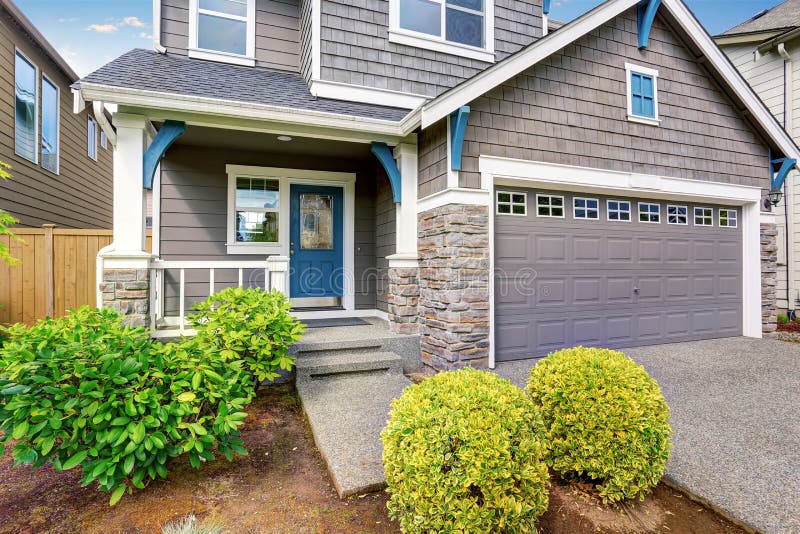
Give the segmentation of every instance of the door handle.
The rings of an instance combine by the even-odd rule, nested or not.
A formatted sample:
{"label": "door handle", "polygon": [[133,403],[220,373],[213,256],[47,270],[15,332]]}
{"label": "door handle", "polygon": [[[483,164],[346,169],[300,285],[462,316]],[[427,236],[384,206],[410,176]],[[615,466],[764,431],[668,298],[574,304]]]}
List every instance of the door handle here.
{"label": "door handle", "polygon": [[295,253],[295,251],[294,250],[290,250],[290,255],[294,255]]}
{"label": "door handle", "polygon": [[294,246],[296,244],[294,242],[290,242],[290,246]]}
{"label": "door handle", "polygon": [[634,293],[638,295],[640,291],[640,288],[638,287],[634,287],[633,290]]}

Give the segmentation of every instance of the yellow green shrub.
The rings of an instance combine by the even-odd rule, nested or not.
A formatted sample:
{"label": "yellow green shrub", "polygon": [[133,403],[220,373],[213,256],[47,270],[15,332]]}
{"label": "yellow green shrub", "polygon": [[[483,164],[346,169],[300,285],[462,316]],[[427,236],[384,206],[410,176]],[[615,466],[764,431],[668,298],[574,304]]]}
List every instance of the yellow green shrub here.
{"label": "yellow green shrub", "polygon": [[391,516],[399,521],[403,532],[535,532],[535,521],[548,507],[549,473],[543,459],[545,452],[540,418],[522,391],[490,372],[465,369],[458,371],[438,374],[406,389],[402,396],[393,402],[389,421],[381,436],[384,447],[383,459],[390,498],[388,505]]}
{"label": "yellow green shrub", "polygon": [[669,422],[669,409],[657,383],[644,369],[622,353],[606,349],[577,347],[556,352],[539,362],[531,371],[526,391],[543,418],[549,451],[547,464],[564,477],[578,477],[594,482],[602,501],[614,502],[629,498],[643,498],[662,479],[670,452],[671,428]]}

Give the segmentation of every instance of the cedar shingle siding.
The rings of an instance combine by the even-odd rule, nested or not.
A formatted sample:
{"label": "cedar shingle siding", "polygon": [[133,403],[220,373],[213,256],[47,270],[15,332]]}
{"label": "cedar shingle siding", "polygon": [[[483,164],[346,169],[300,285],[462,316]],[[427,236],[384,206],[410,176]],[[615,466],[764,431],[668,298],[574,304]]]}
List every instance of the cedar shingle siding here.
{"label": "cedar shingle siding", "polygon": [[[17,25],[4,10],[0,7],[0,79],[2,86],[0,109],[0,160],[12,165],[13,180],[0,183],[0,208],[19,219],[21,227],[37,227],[47,223],[56,224],[61,228],[112,228],[112,152],[110,143],[107,150],[100,147],[98,134],[98,162],[87,156],[87,130],[88,110],[76,115],[72,111],[73,100],[70,86],[72,82],[56,65]],[[58,86],[60,93],[59,135],[60,144],[59,171],[57,175],[43,169],[39,163],[34,163],[15,154],[14,122],[15,106],[14,86],[15,72],[15,46],[40,70],[37,80],[38,129],[37,150],[41,163],[41,80],[42,74]]]}

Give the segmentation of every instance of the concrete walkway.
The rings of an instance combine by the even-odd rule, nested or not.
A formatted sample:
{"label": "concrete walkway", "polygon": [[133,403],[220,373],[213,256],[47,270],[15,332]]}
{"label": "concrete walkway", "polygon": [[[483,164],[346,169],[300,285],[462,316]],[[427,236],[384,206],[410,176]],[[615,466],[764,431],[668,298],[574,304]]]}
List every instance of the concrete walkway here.
{"label": "concrete walkway", "polygon": [[[800,345],[780,341],[731,338],[628,349],[623,351],[643,365],[659,383],[671,408],[674,448],[668,468],[669,481],[710,504],[724,514],[756,530],[768,533],[800,533]],[[497,373],[524,388],[532,361],[498,364]]]}

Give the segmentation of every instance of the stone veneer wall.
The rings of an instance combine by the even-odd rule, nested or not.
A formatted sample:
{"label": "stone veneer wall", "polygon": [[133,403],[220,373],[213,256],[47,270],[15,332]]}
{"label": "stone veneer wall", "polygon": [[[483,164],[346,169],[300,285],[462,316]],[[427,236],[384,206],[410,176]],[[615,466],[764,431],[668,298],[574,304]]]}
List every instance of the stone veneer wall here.
{"label": "stone veneer wall", "polygon": [[420,289],[419,284],[419,269],[414,267],[389,267],[388,272],[388,281],[389,285],[387,294],[388,314],[390,327],[393,332],[403,334],[418,334],[418,309]]}
{"label": "stone veneer wall", "polygon": [[761,237],[761,269],[762,291],[762,329],[765,334],[775,332],[777,328],[776,301],[777,267],[777,226],[773,223],[762,223],[760,227]]}
{"label": "stone veneer wall", "polygon": [[123,315],[123,325],[150,327],[149,301],[150,295],[150,271],[146,269],[105,269],[103,273],[103,281],[100,285],[104,308],[111,308]]}
{"label": "stone veneer wall", "polygon": [[488,367],[489,345],[489,215],[487,206],[449,204],[419,214],[419,305],[418,318],[423,362],[437,369],[455,369],[467,366]]}

